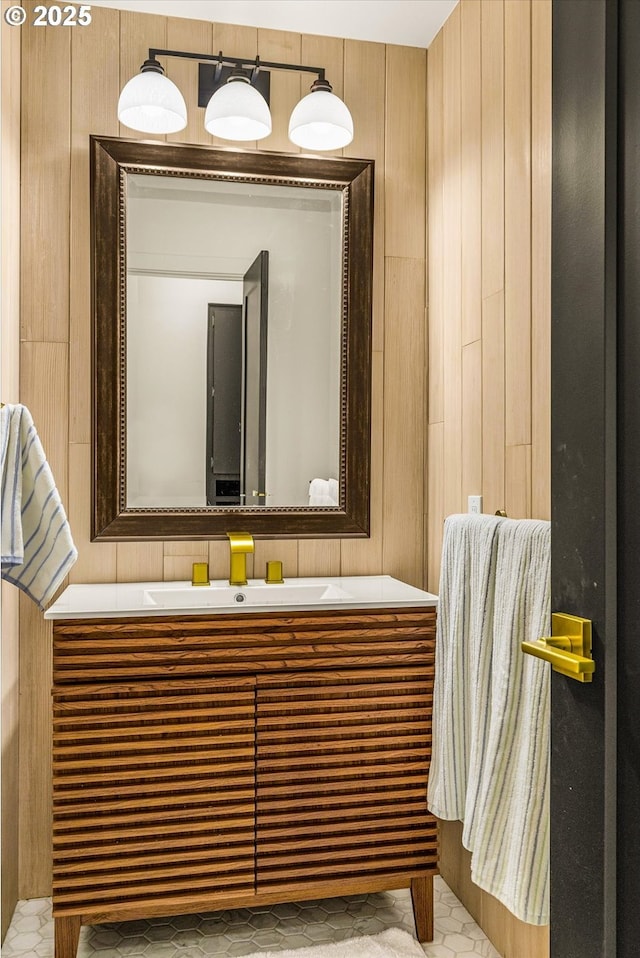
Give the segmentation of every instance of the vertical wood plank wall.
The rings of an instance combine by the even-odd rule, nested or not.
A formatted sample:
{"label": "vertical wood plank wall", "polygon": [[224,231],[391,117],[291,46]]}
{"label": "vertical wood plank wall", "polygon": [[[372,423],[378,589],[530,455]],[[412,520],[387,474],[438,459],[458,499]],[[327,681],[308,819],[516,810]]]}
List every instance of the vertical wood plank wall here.
{"label": "vertical wood plank wall", "polygon": [[549,381],[550,293],[550,234],[551,0],[461,0],[428,50],[428,298],[429,356],[428,585],[437,592],[443,521],[448,514],[467,510],[467,496],[481,493],[487,514],[503,508],[512,517],[550,517],[550,392]]}
{"label": "vertical wood plank wall", "polygon": [[[3,0],[0,7],[2,52],[1,103],[2,130],[1,141],[2,199],[1,329],[1,397],[5,403],[19,402],[20,302],[20,267],[18,238],[20,225],[20,30],[7,26],[3,15],[10,4],[9,0]],[[2,791],[1,802],[2,814],[0,844],[2,867],[0,941],[4,937],[18,897],[19,851],[16,823],[18,819],[19,801],[19,606],[17,591],[3,581],[1,600],[1,662],[0,666],[2,705],[1,727],[2,731]]]}
{"label": "vertical wood plank wall", "polygon": [[[192,562],[208,556],[214,577],[228,574],[227,542],[90,543],[90,405],[89,134],[135,136],[117,124],[116,106],[121,84],[137,72],[150,46],[241,55],[291,62],[318,61],[352,110],[357,135],[346,153],[375,159],[376,216],[375,225],[371,538],[357,541],[302,540],[258,541],[254,560],[257,574],[267,558],[282,558],[286,575],[391,573],[421,587],[425,577],[426,329],[425,325],[426,147],[426,50],[155,16],[93,7],[91,27],[68,29],[22,27],[22,257],[21,400],[30,407],[63,498],[80,554],[69,581],[87,582],[189,578]],[[21,666],[20,897],[44,896],[50,894],[50,717],[51,627],[29,600],[21,600]],[[285,132],[289,112],[301,93],[298,78],[280,76],[272,87],[274,133],[259,148],[293,151]],[[188,101],[189,127],[173,139],[199,143],[214,143],[202,128],[203,113],[195,103],[195,79],[186,63],[168,60],[166,73],[180,84]]]}
{"label": "vertical wood plank wall", "polygon": [[[428,50],[428,319],[429,331],[427,580],[429,589],[437,593],[443,521],[447,514],[466,511],[469,494],[482,494],[485,513],[505,509],[510,517],[550,518],[550,376],[551,60],[551,0],[461,0]],[[548,930],[518,922],[501,904],[470,882],[470,854],[462,847],[460,822],[441,822],[441,873],[505,958],[544,958],[548,953]]]}

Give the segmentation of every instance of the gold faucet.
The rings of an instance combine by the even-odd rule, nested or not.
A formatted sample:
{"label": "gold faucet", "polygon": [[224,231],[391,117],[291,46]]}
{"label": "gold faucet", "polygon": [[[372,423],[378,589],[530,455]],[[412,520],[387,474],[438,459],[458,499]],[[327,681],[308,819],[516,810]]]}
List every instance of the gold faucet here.
{"label": "gold faucet", "polygon": [[208,562],[196,562],[192,564],[192,586],[210,586]]}
{"label": "gold faucet", "polygon": [[226,533],[230,543],[230,571],[229,584],[233,586],[243,586],[247,584],[246,567],[246,555],[254,552],[254,543],[253,538],[249,533],[243,532],[237,533]]}

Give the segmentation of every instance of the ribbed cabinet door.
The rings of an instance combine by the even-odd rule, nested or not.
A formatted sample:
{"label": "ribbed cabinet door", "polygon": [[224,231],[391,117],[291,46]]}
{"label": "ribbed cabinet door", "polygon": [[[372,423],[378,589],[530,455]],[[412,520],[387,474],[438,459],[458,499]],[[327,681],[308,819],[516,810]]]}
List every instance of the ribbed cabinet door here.
{"label": "ribbed cabinet door", "polygon": [[58,688],[54,694],[54,915],[169,905],[171,910],[195,897],[254,892],[255,784],[255,680],[252,676],[229,679],[159,681],[148,683]]}
{"label": "ribbed cabinet door", "polygon": [[300,674],[259,676],[257,691],[257,890],[267,886],[273,890],[295,884],[390,875],[415,876],[437,870],[436,821],[427,813],[426,792],[430,753],[433,667],[415,667]]}

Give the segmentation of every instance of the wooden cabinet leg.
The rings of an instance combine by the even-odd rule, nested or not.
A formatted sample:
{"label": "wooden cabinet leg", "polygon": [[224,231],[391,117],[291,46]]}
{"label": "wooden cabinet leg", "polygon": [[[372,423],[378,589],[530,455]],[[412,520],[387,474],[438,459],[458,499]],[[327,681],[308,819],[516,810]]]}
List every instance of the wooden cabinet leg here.
{"label": "wooden cabinet leg", "polygon": [[433,881],[433,876],[429,875],[412,879],[410,885],[417,936],[420,943],[433,941],[434,933]]}
{"label": "wooden cabinet leg", "polygon": [[81,924],[80,916],[68,916],[54,918],[55,940],[55,958],[76,958]]}

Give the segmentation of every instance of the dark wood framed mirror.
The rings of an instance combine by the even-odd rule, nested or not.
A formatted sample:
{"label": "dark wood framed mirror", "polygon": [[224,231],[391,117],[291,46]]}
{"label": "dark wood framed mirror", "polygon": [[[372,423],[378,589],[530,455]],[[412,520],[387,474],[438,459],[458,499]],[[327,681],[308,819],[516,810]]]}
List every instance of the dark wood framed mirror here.
{"label": "dark wood framed mirror", "polygon": [[217,538],[239,529],[264,537],[365,537],[369,532],[373,203],[373,160],[244,151],[96,136],[91,137],[93,446],[92,540]]}

